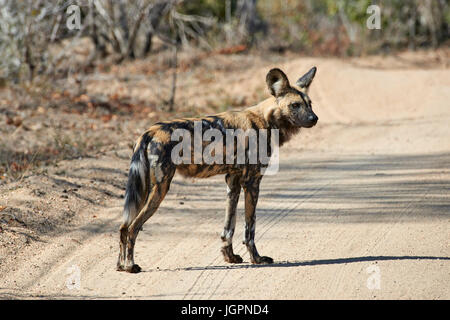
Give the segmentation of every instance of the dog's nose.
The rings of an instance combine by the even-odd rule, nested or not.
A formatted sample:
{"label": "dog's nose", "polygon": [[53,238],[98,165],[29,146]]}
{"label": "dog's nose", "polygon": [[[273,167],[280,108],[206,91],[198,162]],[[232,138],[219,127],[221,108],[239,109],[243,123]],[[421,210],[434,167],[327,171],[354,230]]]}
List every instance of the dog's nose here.
{"label": "dog's nose", "polygon": [[315,115],[309,115],[308,120],[311,122],[316,122],[318,121],[318,117],[314,114]]}

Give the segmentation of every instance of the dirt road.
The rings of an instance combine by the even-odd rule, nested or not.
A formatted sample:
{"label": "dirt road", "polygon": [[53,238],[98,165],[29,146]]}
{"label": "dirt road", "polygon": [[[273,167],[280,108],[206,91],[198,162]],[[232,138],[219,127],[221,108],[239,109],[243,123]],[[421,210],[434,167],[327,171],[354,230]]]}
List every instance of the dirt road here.
{"label": "dirt road", "polygon": [[[169,193],[159,210],[144,226],[136,244],[136,262],[144,269],[139,275],[114,271],[118,250],[118,228],[121,218],[122,196],[129,162],[129,149],[110,153],[97,157],[63,162],[48,171],[45,181],[39,180],[40,188],[48,191],[41,201],[63,201],[53,193],[65,191],[67,202],[61,202],[61,210],[71,210],[73,219],[66,229],[48,234],[2,259],[0,279],[0,298],[15,298],[248,299],[450,299],[450,74],[447,68],[425,68],[402,61],[382,62],[384,58],[341,61],[330,59],[301,58],[277,66],[285,70],[292,81],[314,64],[319,68],[310,93],[319,121],[316,127],[304,130],[281,150],[280,173],[264,178],[257,211],[256,242],[260,253],[274,258],[275,264],[262,266],[250,265],[243,240],[243,205],[239,204],[239,213],[234,242],[235,251],[245,259],[243,264],[231,265],[224,262],[220,252],[226,190],[223,177],[192,181],[176,176]],[[34,182],[32,177],[4,192],[0,199],[24,207]],[[265,74],[272,64],[242,75],[256,86],[263,84]]]}

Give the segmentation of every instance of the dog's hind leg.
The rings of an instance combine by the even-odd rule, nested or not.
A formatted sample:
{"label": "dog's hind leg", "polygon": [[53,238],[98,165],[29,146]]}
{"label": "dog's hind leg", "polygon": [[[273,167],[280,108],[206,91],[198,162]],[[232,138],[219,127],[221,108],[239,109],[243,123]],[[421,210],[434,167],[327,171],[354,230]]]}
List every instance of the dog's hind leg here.
{"label": "dog's hind leg", "polygon": [[251,262],[255,264],[268,264],[273,263],[273,259],[269,257],[259,255],[256,248],[254,239],[255,237],[256,215],[255,214],[259,193],[259,188],[261,177],[257,178],[253,178],[248,180],[250,181],[245,181],[242,186],[243,186],[245,197],[245,227],[244,242],[250,255]]}
{"label": "dog's hind leg", "polygon": [[234,233],[236,222],[236,210],[238,202],[241,189],[240,180],[240,176],[227,174],[225,178],[227,185],[227,200],[226,209],[225,224],[224,229],[222,233],[221,238],[224,243],[224,245],[221,250],[222,253],[226,262],[235,263],[240,263],[243,261],[241,257],[233,253],[232,242],[232,238]]}
{"label": "dog's hind leg", "polygon": [[[125,271],[132,273],[137,273],[141,271],[141,269],[138,265],[134,263],[134,247],[137,236],[143,225],[156,211],[163,200],[169,189],[171,181],[175,172],[175,168],[170,167],[163,170],[159,167],[152,167],[150,171],[150,178],[152,182],[150,193],[144,206],[128,228],[127,253],[125,267]],[[155,174],[155,170],[159,170],[158,174]]]}
{"label": "dog's hind leg", "polygon": [[125,221],[120,227],[120,247],[119,256],[117,264],[117,270],[120,271],[124,271],[124,268],[126,256],[126,249],[128,234],[128,226]]}

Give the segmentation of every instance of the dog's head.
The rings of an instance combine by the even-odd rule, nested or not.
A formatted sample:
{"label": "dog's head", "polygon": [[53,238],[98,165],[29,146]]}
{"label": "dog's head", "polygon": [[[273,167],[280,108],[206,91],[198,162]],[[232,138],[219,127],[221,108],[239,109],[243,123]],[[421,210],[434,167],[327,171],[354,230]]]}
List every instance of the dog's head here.
{"label": "dog's head", "polygon": [[309,87],[312,82],[316,72],[316,67],[313,68],[297,80],[296,84],[301,90],[291,87],[287,77],[284,72],[277,68],[270,70],[266,77],[266,82],[271,93],[276,98],[275,100],[282,116],[286,119],[293,125],[297,127],[302,127],[311,128],[317,123],[318,119],[317,115],[312,111],[311,100],[307,95]]}

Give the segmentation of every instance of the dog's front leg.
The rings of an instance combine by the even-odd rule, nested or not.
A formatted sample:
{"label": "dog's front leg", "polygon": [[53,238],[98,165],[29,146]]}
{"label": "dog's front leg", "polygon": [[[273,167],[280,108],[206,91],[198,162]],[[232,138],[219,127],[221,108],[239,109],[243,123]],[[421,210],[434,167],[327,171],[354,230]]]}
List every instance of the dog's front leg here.
{"label": "dog's front leg", "polygon": [[268,264],[273,263],[273,259],[269,257],[265,256],[260,256],[257,251],[254,240],[255,234],[256,214],[255,216],[256,207],[258,199],[261,177],[257,178],[254,178],[249,181],[244,182],[243,186],[245,194],[245,225],[244,244],[246,244],[250,257],[251,262],[257,264]]}
{"label": "dog's front leg", "polygon": [[241,190],[240,180],[240,176],[227,174],[225,178],[227,185],[227,198],[226,209],[225,224],[224,229],[222,233],[221,238],[224,244],[221,250],[222,253],[226,262],[235,263],[242,263],[242,259],[240,256],[233,253],[232,243],[232,239],[234,234],[236,222],[236,210]]}

